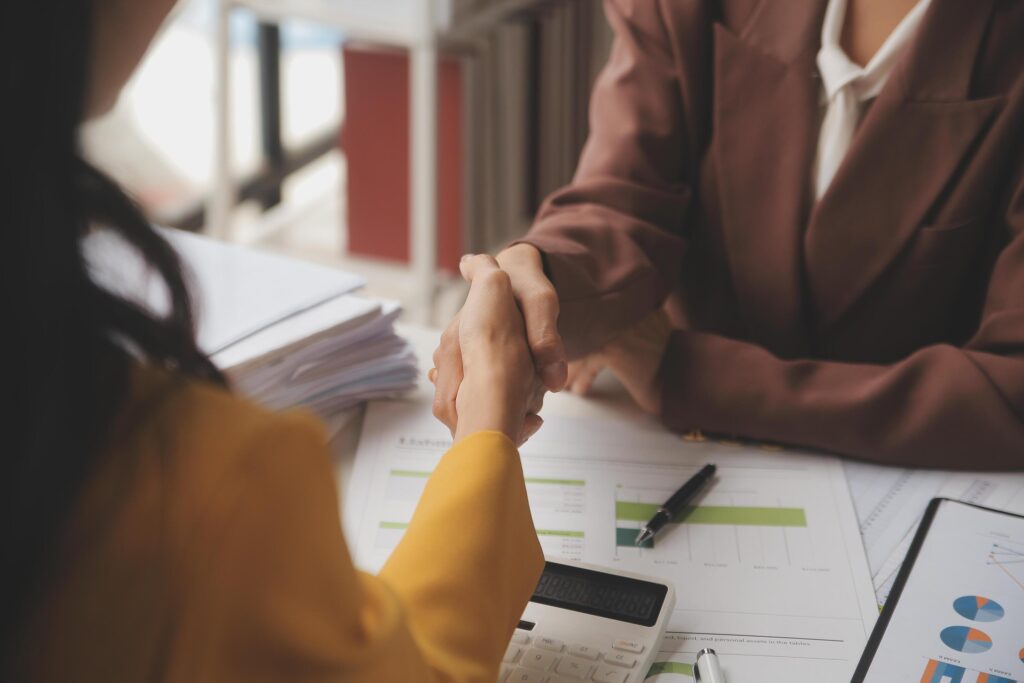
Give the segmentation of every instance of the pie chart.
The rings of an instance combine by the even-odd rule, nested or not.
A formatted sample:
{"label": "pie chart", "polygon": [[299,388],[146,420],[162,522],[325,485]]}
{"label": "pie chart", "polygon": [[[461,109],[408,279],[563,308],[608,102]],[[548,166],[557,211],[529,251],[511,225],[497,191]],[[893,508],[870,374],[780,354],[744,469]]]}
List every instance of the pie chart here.
{"label": "pie chart", "polygon": [[953,604],[954,610],[960,615],[969,620],[980,622],[992,622],[1000,620],[1005,614],[1003,607],[998,603],[985,597],[968,595],[956,599]]}
{"label": "pie chart", "polygon": [[954,650],[969,654],[987,652],[992,646],[992,639],[983,632],[973,628],[962,626],[950,626],[941,631],[940,638],[944,644]]}

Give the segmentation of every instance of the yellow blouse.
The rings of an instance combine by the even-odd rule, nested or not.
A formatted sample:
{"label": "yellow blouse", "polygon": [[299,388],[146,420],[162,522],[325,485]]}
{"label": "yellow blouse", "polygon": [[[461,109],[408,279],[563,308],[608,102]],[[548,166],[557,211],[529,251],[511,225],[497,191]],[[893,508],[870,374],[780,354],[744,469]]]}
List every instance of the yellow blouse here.
{"label": "yellow blouse", "polygon": [[484,432],[463,439],[444,456],[429,482],[406,534],[378,577],[359,572],[353,566],[342,535],[332,468],[320,425],[303,414],[272,414],[222,390],[148,369],[135,371],[129,404],[115,427],[111,446],[85,488],[60,545],[56,574],[28,626],[21,647],[24,681],[248,681],[371,681],[375,682],[460,681],[495,682],[502,653],[540,573],[543,560],[530,515],[521,467],[514,444],[503,434]]}

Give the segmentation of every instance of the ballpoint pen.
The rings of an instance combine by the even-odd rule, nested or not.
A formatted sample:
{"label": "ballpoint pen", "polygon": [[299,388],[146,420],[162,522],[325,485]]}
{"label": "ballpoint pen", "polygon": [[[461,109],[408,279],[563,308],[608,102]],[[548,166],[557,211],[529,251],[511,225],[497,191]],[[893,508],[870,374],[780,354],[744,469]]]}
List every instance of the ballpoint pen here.
{"label": "ballpoint pen", "polygon": [[714,464],[708,464],[692,477],[663,504],[649,521],[645,524],[636,537],[635,544],[639,546],[652,537],[667,523],[680,513],[685,506],[696,496],[711,479],[717,470]]}
{"label": "ballpoint pen", "polygon": [[694,677],[695,683],[726,683],[724,675],[722,673],[715,650],[708,648],[704,648],[698,652],[697,656],[694,663]]}

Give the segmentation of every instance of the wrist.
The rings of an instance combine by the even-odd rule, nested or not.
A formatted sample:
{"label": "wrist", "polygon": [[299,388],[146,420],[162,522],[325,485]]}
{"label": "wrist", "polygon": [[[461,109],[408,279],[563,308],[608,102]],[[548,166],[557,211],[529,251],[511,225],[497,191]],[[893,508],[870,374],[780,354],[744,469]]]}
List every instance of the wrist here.
{"label": "wrist", "polygon": [[504,434],[514,441],[518,439],[525,413],[523,402],[514,400],[511,388],[516,379],[508,377],[499,370],[467,375],[459,389],[456,399],[458,417],[455,434],[456,441],[471,434],[482,431],[496,431]]}

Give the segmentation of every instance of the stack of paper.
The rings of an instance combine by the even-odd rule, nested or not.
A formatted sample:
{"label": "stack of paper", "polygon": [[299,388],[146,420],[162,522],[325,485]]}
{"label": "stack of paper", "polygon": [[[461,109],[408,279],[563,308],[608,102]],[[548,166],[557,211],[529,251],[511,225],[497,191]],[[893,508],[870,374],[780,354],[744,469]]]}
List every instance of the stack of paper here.
{"label": "stack of paper", "polygon": [[[340,271],[168,229],[162,233],[179,253],[190,278],[197,311],[199,345],[230,378],[235,389],[276,410],[301,405],[327,416],[366,400],[395,396],[415,386],[417,374],[414,350],[394,332],[394,323],[401,311],[397,303],[370,299],[352,294],[365,284],[362,278]],[[96,281],[160,314],[167,309],[167,292],[132,250],[109,233],[98,233],[87,240],[85,247]]]}
{"label": "stack of paper", "polygon": [[273,408],[303,405],[327,416],[365,400],[392,397],[414,386],[417,374],[415,358],[411,347],[394,333],[393,324],[401,309],[396,303],[378,301],[343,294],[239,341],[213,356],[214,362],[228,373],[238,390]]}

